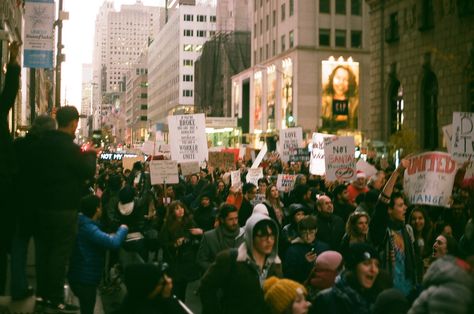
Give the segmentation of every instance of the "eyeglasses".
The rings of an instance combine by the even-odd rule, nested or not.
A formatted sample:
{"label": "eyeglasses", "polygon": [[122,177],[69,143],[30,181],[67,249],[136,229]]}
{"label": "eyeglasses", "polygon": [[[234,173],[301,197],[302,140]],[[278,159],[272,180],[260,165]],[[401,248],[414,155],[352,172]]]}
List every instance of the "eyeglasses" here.
{"label": "eyeglasses", "polygon": [[304,230],[300,232],[302,236],[311,236],[316,235],[316,232],[318,231],[314,230]]}
{"label": "eyeglasses", "polygon": [[275,236],[274,234],[270,234],[262,235],[257,234],[256,237],[260,240],[275,240]]}

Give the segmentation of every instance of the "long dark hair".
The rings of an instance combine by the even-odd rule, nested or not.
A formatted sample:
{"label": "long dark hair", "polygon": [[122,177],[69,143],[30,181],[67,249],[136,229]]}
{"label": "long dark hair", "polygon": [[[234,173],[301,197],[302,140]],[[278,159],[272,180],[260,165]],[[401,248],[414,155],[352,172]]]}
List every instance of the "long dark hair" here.
{"label": "long dark hair", "polygon": [[338,66],[334,68],[329,77],[328,82],[324,89],[323,93],[326,95],[334,95],[333,82],[336,71],[341,68],[347,71],[349,75],[349,79],[348,90],[345,95],[347,98],[354,97],[358,95],[358,87],[355,74],[353,72],[348,66],[342,65],[338,65]]}
{"label": "long dark hair", "polygon": [[417,212],[421,213],[424,218],[425,223],[420,235],[422,237],[426,244],[424,245],[430,245],[432,238],[433,229],[433,225],[429,216],[424,208],[422,207],[416,206],[418,207],[414,207],[410,214],[410,215],[408,223],[413,226],[412,227],[416,237],[417,235],[418,237],[418,233],[414,226],[412,225],[411,221],[414,213]]}
{"label": "long dark hair", "polygon": [[[192,220],[192,216],[183,202],[179,201],[173,201],[168,207],[166,211],[165,219],[163,227],[164,229],[172,234],[174,234],[180,229],[190,224]],[[177,207],[182,207],[184,210],[184,215],[182,220],[180,222],[176,218],[175,211]]]}

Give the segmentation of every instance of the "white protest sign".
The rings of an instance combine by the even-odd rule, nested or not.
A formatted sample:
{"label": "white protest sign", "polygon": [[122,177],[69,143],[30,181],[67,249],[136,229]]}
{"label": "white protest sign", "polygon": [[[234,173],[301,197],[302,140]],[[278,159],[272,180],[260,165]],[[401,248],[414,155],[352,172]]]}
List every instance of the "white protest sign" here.
{"label": "white protest sign", "polygon": [[173,160],[152,160],[150,163],[150,177],[152,185],[159,184],[175,184],[179,183],[178,170],[177,162]]}
{"label": "white protest sign", "polygon": [[474,158],[474,113],[470,112],[453,112],[453,125],[452,148],[451,152],[453,157],[456,161],[467,161],[470,157],[472,161]]}
{"label": "white protest sign", "polygon": [[252,169],[256,169],[260,164],[267,152],[267,146],[268,145],[264,144],[256,158],[251,167]]}
{"label": "white protest sign", "polygon": [[303,140],[302,132],[302,128],[298,127],[299,128],[292,128],[284,129],[280,130],[280,135],[279,140],[278,151],[280,155],[281,160],[288,162],[290,155],[292,151],[298,149]]}
{"label": "white protest sign", "polygon": [[263,178],[263,168],[259,167],[260,168],[254,168],[248,169],[248,172],[246,176],[246,182],[248,183],[252,183],[257,186],[258,186],[258,180],[261,178]]}
{"label": "white protest sign", "polygon": [[450,124],[443,127],[442,126],[443,136],[443,145],[446,146],[448,153],[451,153],[452,145],[452,129],[453,125],[451,124]]}
{"label": "white protest sign", "polygon": [[277,183],[276,185],[278,190],[283,192],[287,192],[293,190],[294,188],[295,183],[297,175],[281,174],[279,174],[277,178]]}
{"label": "white protest sign", "polygon": [[334,181],[338,180],[343,181],[349,181],[355,179],[356,173],[355,150],[355,144],[354,137],[350,136],[335,136],[333,137],[325,137],[324,140],[325,168],[326,166],[326,180],[330,181]]}
{"label": "white protest sign", "polygon": [[199,162],[182,162],[181,164],[180,162],[181,171],[182,175],[187,176],[187,175],[196,174],[200,172],[200,167]]}
{"label": "white protest sign", "polygon": [[335,135],[319,133],[313,133],[312,139],[312,143],[310,145],[311,150],[310,163],[310,173],[314,175],[324,175],[325,173],[324,145],[324,137],[331,137]]}
{"label": "white protest sign", "polygon": [[208,152],[207,139],[205,131],[205,118],[204,114],[195,114],[191,115],[182,115],[168,116],[169,132],[169,142],[171,146],[171,153],[172,159],[178,162],[182,162],[197,161],[201,162],[208,159]]}
{"label": "white protest sign", "polygon": [[237,187],[237,188],[241,186],[241,177],[240,170],[235,170],[237,171],[231,171],[231,186],[233,187]]}
{"label": "white protest sign", "polygon": [[437,206],[449,207],[449,201],[454,183],[455,176],[457,169],[455,160],[453,160],[450,154],[442,152],[427,152],[408,158],[410,165],[405,171],[403,184],[405,193],[408,197],[410,204],[421,204]]}
{"label": "white protest sign", "polygon": [[377,173],[377,169],[374,166],[367,162],[361,159],[359,159],[356,164],[356,170],[359,170],[365,173],[366,177],[369,179],[374,175]]}

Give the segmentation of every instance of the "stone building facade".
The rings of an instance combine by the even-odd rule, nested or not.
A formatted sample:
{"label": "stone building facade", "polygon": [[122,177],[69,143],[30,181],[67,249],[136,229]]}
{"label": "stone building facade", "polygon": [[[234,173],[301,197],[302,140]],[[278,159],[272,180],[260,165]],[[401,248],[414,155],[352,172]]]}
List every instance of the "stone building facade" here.
{"label": "stone building facade", "polygon": [[366,0],[370,7],[371,77],[369,121],[365,134],[366,138],[377,140],[388,141],[391,135],[403,130],[412,132],[415,136],[414,140],[421,150],[441,149],[444,145],[442,127],[452,123],[453,111],[474,112],[474,1],[464,0]]}

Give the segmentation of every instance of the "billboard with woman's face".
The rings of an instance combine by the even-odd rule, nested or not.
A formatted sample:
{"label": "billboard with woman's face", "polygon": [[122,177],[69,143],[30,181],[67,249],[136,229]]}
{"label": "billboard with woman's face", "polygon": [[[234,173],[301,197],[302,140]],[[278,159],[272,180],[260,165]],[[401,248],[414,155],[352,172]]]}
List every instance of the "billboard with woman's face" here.
{"label": "billboard with woman's face", "polygon": [[355,62],[336,61],[326,60],[322,62],[322,106],[321,114],[323,125],[323,129],[330,131],[334,131],[340,129],[348,129],[353,130],[357,129],[358,125],[359,93],[359,64]]}

